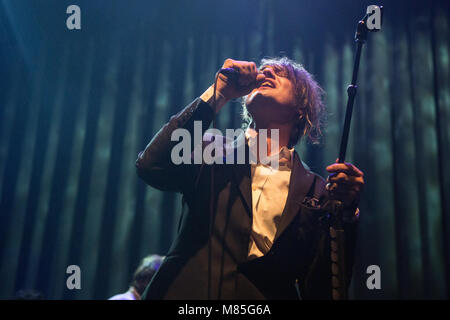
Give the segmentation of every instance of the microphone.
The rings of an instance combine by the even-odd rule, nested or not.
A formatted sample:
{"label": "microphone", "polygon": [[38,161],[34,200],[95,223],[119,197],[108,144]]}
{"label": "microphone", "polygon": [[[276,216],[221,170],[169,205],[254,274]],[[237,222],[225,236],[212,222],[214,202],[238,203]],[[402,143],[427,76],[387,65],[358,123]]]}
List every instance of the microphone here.
{"label": "microphone", "polygon": [[[238,69],[230,68],[221,68],[218,72],[223,74],[229,79],[233,82],[236,82],[238,79],[240,75],[240,73]],[[258,72],[259,74],[263,74],[262,72]]]}
{"label": "microphone", "polygon": [[218,72],[223,74],[229,78],[231,79],[229,80],[235,81],[239,76],[239,70],[231,68],[223,68]]}

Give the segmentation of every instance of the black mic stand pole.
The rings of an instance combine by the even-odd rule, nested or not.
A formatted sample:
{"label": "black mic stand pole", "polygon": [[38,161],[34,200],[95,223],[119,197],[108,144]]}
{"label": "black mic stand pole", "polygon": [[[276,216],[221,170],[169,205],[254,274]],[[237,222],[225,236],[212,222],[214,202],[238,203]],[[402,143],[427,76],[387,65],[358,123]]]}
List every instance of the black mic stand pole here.
{"label": "black mic stand pole", "polygon": [[[330,228],[331,248],[331,258],[332,290],[332,300],[347,300],[347,285],[348,281],[346,273],[345,256],[344,212],[344,207],[342,202],[337,200],[332,200],[331,209],[333,216]],[[366,14],[363,19],[359,21],[357,27],[355,35],[355,40],[357,47],[353,69],[352,80],[347,89],[348,98],[346,110],[345,119],[339,154],[338,163],[344,163],[348,141],[349,133],[354,101],[357,91],[357,79],[362,48],[367,38],[368,29],[366,25],[368,14]],[[384,8],[380,6],[380,11]]]}

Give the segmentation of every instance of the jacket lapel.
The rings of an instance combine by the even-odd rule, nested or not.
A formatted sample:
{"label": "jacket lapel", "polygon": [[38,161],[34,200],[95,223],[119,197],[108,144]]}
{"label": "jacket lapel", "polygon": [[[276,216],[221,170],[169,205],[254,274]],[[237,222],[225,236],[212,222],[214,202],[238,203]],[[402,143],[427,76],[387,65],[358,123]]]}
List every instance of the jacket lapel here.
{"label": "jacket lapel", "polygon": [[[250,218],[252,218],[252,205],[251,166],[249,162],[249,154],[250,150],[245,142],[245,137],[246,136],[242,135],[237,139],[237,143],[244,143],[245,160],[244,164],[236,164],[231,166],[233,169],[233,174],[235,182],[240,192],[240,195],[247,210],[246,210]],[[237,148],[233,148],[235,164],[237,161]]]}
{"label": "jacket lapel", "polygon": [[293,152],[294,159],[292,171],[290,179],[288,196],[287,198],[285,207],[282,214],[280,223],[277,229],[277,231],[274,239],[274,243],[282,233],[298,214],[301,203],[309,190],[314,179],[314,174],[306,170],[303,165],[296,151]]}
{"label": "jacket lapel", "polygon": [[252,204],[251,181],[251,166],[248,164],[244,165],[234,165],[233,168],[235,182],[239,189],[241,197],[245,206],[247,210],[246,210],[249,216],[252,217]]}
{"label": "jacket lapel", "polygon": [[[296,151],[293,154],[294,158],[290,182],[288,195],[279,226],[278,226],[274,241],[275,242],[278,238],[298,214],[301,203],[312,185],[314,178],[314,174],[305,169]],[[248,154],[249,150],[246,145],[245,155],[246,153],[246,164],[238,165],[233,165],[233,170],[235,182],[239,189],[241,197],[247,210],[249,217],[252,218],[252,200],[251,177],[251,166],[248,161]]]}

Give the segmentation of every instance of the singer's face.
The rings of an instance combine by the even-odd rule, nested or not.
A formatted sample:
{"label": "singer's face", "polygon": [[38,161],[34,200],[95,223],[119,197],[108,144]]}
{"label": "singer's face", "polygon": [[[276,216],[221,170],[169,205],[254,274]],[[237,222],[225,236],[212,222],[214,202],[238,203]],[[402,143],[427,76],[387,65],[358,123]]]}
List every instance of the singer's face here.
{"label": "singer's face", "polygon": [[296,96],[295,93],[295,87],[291,80],[289,79],[285,70],[277,66],[272,66],[268,65],[261,68],[260,72],[264,73],[266,77],[265,81],[247,95],[245,102],[248,110],[256,123],[261,122],[270,122],[285,123],[294,122],[298,117]]}

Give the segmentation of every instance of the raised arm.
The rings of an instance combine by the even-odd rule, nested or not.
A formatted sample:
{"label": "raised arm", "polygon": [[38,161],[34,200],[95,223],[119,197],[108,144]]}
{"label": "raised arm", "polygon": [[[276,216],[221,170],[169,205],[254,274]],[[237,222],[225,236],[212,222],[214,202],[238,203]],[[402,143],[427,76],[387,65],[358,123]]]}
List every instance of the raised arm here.
{"label": "raised arm", "polygon": [[213,112],[211,106],[200,98],[198,98],[177,114],[171,117],[168,123],[163,126],[153,138],[143,151],[140,152],[136,161],[137,174],[141,178],[148,184],[158,189],[166,191],[182,191],[184,186],[190,186],[193,181],[195,173],[195,169],[193,164],[180,164],[176,165],[171,158],[172,149],[179,141],[171,141],[172,133],[177,129],[186,129],[192,138],[191,141],[191,150],[193,150],[194,143],[193,139],[194,135],[194,121],[201,121],[202,135],[209,126],[212,120]]}
{"label": "raised arm", "polygon": [[201,137],[209,126],[213,118],[214,110],[217,112],[230,100],[248,94],[259,82],[264,80],[264,75],[258,73],[256,66],[253,62],[241,61],[227,59],[222,66],[224,68],[233,68],[239,71],[239,78],[237,82],[231,81],[225,76],[221,74],[217,80],[216,93],[216,100],[213,99],[213,85],[189,105],[177,114],[171,118],[153,138],[147,146],[144,151],[140,152],[136,161],[137,173],[140,177],[150,185],[161,190],[172,191],[183,191],[183,187],[190,188],[194,185],[195,178],[196,166],[192,164],[180,164],[176,165],[171,157],[172,149],[179,141],[171,141],[172,133],[177,129],[185,129],[189,132],[191,139],[191,150],[194,150],[195,145],[194,136],[194,121],[201,121]]}

